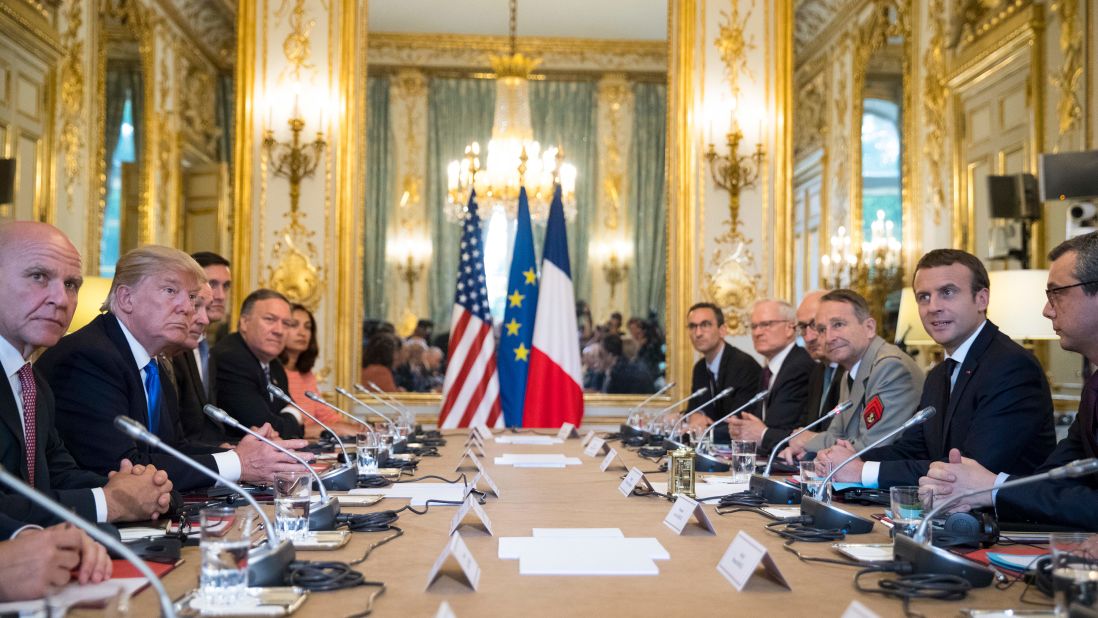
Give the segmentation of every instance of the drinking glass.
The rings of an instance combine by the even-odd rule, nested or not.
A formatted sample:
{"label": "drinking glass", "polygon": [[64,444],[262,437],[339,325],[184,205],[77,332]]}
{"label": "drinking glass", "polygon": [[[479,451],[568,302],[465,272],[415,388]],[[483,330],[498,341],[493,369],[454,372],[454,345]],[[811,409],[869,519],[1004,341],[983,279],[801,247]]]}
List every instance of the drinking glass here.
{"label": "drinking glass", "polygon": [[361,432],[356,435],[356,457],[358,468],[358,474],[361,476],[378,474],[380,452],[382,448],[382,442],[378,433],[370,431],[365,432]]}
{"label": "drinking glass", "polygon": [[1056,616],[1068,617],[1070,605],[1094,607],[1098,598],[1098,535],[1089,533],[1067,532],[1050,533],[1050,547],[1052,555],[1052,583],[1054,594]]}
{"label": "drinking glass", "polygon": [[256,513],[249,507],[216,506],[204,508],[200,512],[201,537],[200,544],[202,559],[201,565],[199,599],[204,606],[213,607],[231,606],[240,600],[245,593],[247,584],[247,562],[252,533],[255,529]]}
{"label": "drinking glass", "polygon": [[278,538],[292,542],[305,540],[309,529],[309,518],[312,489],[312,476],[303,471],[277,473],[275,477],[275,531]]}
{"label": "drinking glass", "polygon": [[757,449],[757,442],[752,440],[730,440],[730,448],[732,453],[731,458],[731,469],[733,477],[733,483],[747,483],[755,470],[756,455]]}
{"label": "drinking glass", "polygon": [[[910,537],[914,536],[924,517],[932,508],[932,496],[928,493],[924,496],[920,495],[918,486],[895,486],[890,488],[890,497],[891,517],[894,524],[893,530],[894,534],[901,534]],[[931,530],[929,525],[926,531],[929,536]]]}
{"label": "drinking glass", "polygon": [[803,496],[809,496],[821,501],[825,502],[829,500],[829,490],[824,487],[823,481],[831,473],[831,462],[818,460],[804,461],[799,462],[800,479]]}

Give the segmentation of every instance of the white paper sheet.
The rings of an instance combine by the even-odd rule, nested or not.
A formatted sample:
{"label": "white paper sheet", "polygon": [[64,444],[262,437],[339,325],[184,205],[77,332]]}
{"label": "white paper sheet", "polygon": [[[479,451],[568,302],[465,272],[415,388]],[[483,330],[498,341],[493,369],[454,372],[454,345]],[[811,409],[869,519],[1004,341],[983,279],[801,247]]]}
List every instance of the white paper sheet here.
{"label": "white paper sheet", "polygon": [[622,537],[577,537],[569,538],[548,536],[550,537],[503,537],[499,539],[498,558],[503,559],[524,559],[530,555],[554,551],[558,548],[564,553],[578,555],[593,553],[617,553],[623,555],[665,560],[670,558],[669,553],[655,537],[628,538]]}
{"label": "white paper sheet", "polygon": [[582,461],[578,458],[574,457],[567,457],[563,454],[556,453],[538,454],[512,454],[508,453],[494,458],[494,465],[508,465],[516,467],[552,467],[557,468],[569,465],[581,465]]}
{"label": "white paper sheet", "polygon": [[[670,559],[669,554],[657,539],[649,537],[633,538],[593,535],[620,533],[617,529],[549,529],[541,531],[549,536],[520,537],[504,537],[499,540],[499,559],[519,559],[519,574],[529,575],[657,575],[659,571],[654,561]],[[571,537],[560,536],[573,533],[583,535]]]}
{"label": "white paper sheet", "polygon": [[532,537],[551,538],[624,538],[624,535],[620,528],[533,528],[532,533]]}
{"label": "white paper sheet", "polygon": [[387,498],[402,499],[410,499],[410,504],[414,506],[424,506],[428,499],[437,500],[454,501],[458,503],[452,506],[459,506],[465,495],[465,487],[458,483],[433,483],[421,482],[419,483],[399,483],[383,488],[358,488],[348,491],[348,495],[383,495]]}
{"label": "white paper sheet", "polygon": [[531,435],[502,435],[495,437],[495,442],[502,444],[529,445],[551,445],[560,444],[564,441],[553,436]]}
{"label": "white paper sheet", "polygon": [[[733,484],[717,483],[697,483],[695,486],[695,495],[696,499],[701,500],[709,498],[722,496],[748,490],[749,486],[748,483]],[[667,493],[667,482],[652,482],[653,489],[659,493]]]}

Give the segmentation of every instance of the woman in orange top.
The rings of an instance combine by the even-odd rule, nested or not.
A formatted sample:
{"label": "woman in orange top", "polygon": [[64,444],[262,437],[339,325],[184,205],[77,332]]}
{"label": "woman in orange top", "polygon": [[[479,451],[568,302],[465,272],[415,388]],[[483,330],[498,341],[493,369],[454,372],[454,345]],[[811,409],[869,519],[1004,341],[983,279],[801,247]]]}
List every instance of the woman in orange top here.
{"label": "woman in orange top", "polygon": [[[317,379],[312,370],[318,355],[318,345],[316,339],[316,325],[312,314],[301,304],[292,304],[292,317],[297,325],[288,332],[285,348],[280,358],[287,374],[290,398],[304,409],[331,427],[340,435],[355,435],[360,427],[335,411],[306,397],[304,392],[309,391],[319,394]],[[323,430],[318,424],[306,417],[304,423],[306,438],[317,438]]]}
{"label": "woman in orange top", "polygon": [[396,362],[396,356],[400,348],[400,341],[396,336],[385,333],[376,333],[367,341],[362,361],[361,378],[361,384],[367,385],[371,382],[375,383],[382,391],[392,392],[401,390],[396,386],[393,373]]}

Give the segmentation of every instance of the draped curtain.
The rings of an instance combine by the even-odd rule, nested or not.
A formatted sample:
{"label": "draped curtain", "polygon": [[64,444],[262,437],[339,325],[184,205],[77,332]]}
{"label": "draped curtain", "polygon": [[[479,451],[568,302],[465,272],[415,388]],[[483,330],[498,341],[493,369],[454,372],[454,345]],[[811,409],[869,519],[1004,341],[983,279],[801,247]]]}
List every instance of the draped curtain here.
{"label": "draped curtain", "polygon": [[[436,332],[448,331],[455,290],[461,225],[446,218],[444,208],[447,201],[447,164],[453,160],[463,160],[465,146],[476,140],[482,145],[482,162],[491,131],[494,108],[496,83],[492,80],[443,78],[431,78],[428,95],[428,140],[426,192],[427,216],[433,248],[432,261],[427,280],[430,317],[437,324]],[[482,219],[489,213],[480,212]]]}
{"label": "draped curtain", "polygon": [[367,77],[367,106],[366,201],[364,233],[364,308],[366,318],[384,319],[386,312],[386,242],[389,210],[392,206],[393,171],[390,164],[391,138],[389,127],[389,79],[385,77]]}
{"label": "draped curtain", "polygon": [[235,85],[232,73],[223,73],[218,76],[217,85],[218,89],[217,96],[216,115],[217,125],[222,131],[218,142],[219,152],[219,160],[228,163],[230,169],[232,168],[233,148],[233,139],[235,127],[234,120],[234,91]]}
{"label": "draped curtain", "polygon": [[135,161],[140,163],[143,150],[143,122],[144,114],[143,79],[139,63],[128,61],[109,61],[106,72],[105,89],[105,145],[106,163],[109,168],[117,146],[127,98],[131,99],[131,111],[134,130]]}
{"label": "draped curtain", "polygon": [[[530,103],[534,138],[539,141],[543,149],[553,146],[562,146],[566,160],[577,168],[575,198],[577,213],[576,218],[566,226],[568,238],[571,273],[577,301],[587,299],[590,293],[590,279],[587,267],[589,236],[596,203],[598,162],[597,149],[597,85],[593,82],[546,81],[530,81]],[[539,256],[543,242],[545,229],[544,225],[536,225],[534,231]]]}
{"label": "draped curtain", "polygon": [[628,162],[630,183],[629,206],[634,216],[628,218],[633,222],[634,264],[629,272],[630,306],[631,315],[646,316],[650,310],[656,310],[662,324],[665,312],[667,203],[665,159],[666,133],[666,84],[636,83],[633,87],[635,111],[633,126],[633,139]]}

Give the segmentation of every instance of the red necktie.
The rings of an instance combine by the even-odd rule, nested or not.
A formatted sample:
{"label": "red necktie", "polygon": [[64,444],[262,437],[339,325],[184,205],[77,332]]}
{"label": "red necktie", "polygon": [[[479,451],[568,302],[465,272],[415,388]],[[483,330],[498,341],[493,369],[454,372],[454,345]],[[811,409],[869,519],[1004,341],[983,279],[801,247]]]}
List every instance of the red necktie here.
{"label": "red necktie", "polygon": [[28,485],[35,487],[36,435],[37,431],[36,422],[36,407],[37,393],[31,363],[26,363],[18,372],[22,393],[24,420],[24,428],[26,448],[25,454],[28,473]]}

